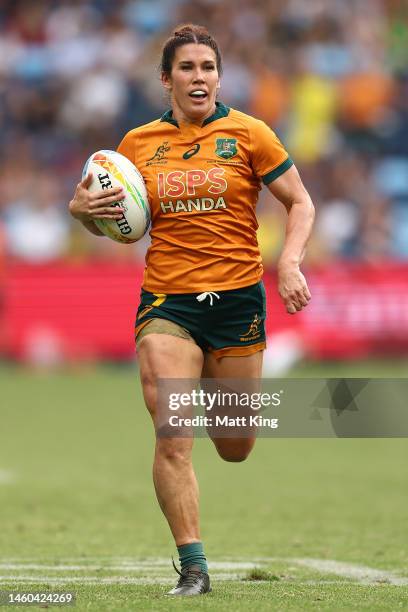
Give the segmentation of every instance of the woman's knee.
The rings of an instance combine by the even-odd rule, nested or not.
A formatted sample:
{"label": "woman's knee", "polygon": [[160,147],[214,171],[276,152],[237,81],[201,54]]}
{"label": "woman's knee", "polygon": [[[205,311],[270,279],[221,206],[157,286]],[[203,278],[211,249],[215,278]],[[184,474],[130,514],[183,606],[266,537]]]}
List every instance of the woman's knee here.
{"label": "woman's knee", "polygon": [[163,460],[175,464],[185,464],[190,462],[192,453],[193,439],[175,438],[158,438],[156,442],[156,449],[155,454],[156,460]]}

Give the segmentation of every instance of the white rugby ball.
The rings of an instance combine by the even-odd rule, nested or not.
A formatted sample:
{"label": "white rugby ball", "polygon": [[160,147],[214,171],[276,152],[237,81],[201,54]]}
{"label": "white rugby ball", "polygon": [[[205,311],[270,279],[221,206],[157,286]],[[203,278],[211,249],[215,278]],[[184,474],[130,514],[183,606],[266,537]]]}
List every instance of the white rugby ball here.
{"label": "white rugby ball", "polygon": [[113,187],[122,186],[126,195],[125,198],[111,205],[123,208],[124,212],[120,219],[95,219],[94,223],[104,234],[113,240],[124,243],[134,243],[144,236],[150,225],[151,217],[146,187],[142,176],[135,166],[124,156],[115,151],[107,150],[100,150],[91,155],[83,169],[82,178],[92,173],[92,182],[88,190],[94,192]]}

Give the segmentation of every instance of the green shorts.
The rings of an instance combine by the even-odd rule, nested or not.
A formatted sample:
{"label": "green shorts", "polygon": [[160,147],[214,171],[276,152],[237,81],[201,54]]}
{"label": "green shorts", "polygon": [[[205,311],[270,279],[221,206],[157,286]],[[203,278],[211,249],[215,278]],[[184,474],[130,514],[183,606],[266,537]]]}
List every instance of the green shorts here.
{"label": "green shorts", "polygon": [[266,299],[264,285],[261,281],[253,285],[237,289],[223,291],[185,294],[154,294],[142,289],[141,294],[141,301],[137,312],[135,333],[136,338],[143,328],[153,319],[162,319],[173,322],[185,330],[186,337],[190,337],[203,351],[214,353],[215,357],[248,355],[264,349],[266,345],[265,338]]}

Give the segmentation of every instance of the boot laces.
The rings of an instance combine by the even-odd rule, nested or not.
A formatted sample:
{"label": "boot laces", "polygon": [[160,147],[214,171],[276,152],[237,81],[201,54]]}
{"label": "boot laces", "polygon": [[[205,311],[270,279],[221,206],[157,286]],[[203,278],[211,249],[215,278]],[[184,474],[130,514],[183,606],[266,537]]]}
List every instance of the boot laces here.
{"label": "boot laces", "polygon": [[177,584],[176,588],[179,588],[183,586],[194,586],[197,582],[199,578],[201,572],[188,568],[184,570],[180,571],[175,564],[172,556],[172,561],[174,569],[180,577]]}

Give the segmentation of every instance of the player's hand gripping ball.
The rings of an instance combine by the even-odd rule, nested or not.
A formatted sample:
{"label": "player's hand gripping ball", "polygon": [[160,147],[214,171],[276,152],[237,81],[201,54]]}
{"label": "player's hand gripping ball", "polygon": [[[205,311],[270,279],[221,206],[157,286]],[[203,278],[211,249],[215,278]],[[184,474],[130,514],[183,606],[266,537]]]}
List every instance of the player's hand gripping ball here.
{"label": "player's hand gripping ball", "polygon": [[138,241],[148,230],[151,220],[150,208],[145,184],[142,176],[135,166],[124,156],[114,151],[106,150],[100,150],[91,155],[84,167],[82,175],[83,179],[91,173],[92,177],[92,182],[88,188],[90,192],[94,192],[115,187],[122,187],[126,197],[111,205],[123,209],[123,215],[118,219],[94,219],[94,223],[105,235],[113,240],[124,243],[132,243]]}

